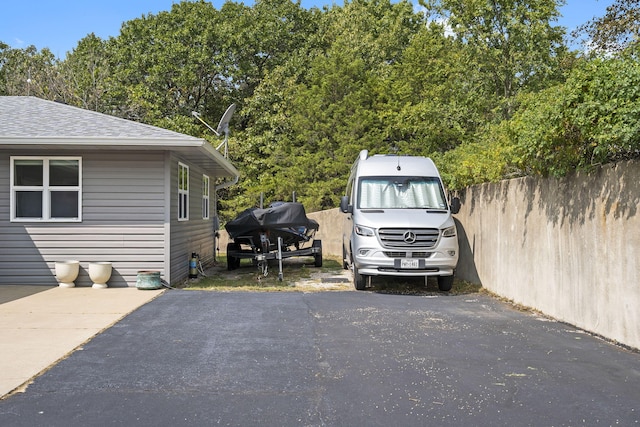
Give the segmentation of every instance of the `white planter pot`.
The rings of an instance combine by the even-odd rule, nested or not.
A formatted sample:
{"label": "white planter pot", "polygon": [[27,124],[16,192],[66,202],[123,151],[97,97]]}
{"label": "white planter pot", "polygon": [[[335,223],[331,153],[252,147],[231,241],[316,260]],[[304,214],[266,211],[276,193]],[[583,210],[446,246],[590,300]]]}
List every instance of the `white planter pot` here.
{"label": "white planter pot", "polygon": [[112,273],[112,262],[94,262],[89,264],[89,276],[93,283],[92,288],[97,289],[103,289],[108,287],[107,282],[110,278]]}
{"label": "white planter pot", "polygon": [[73,260],[66,261],[61,261],[55,262],[55,275],[60,287],[66,288],[70,288],[75,287],[75,281],[79,273],[79,261]]}

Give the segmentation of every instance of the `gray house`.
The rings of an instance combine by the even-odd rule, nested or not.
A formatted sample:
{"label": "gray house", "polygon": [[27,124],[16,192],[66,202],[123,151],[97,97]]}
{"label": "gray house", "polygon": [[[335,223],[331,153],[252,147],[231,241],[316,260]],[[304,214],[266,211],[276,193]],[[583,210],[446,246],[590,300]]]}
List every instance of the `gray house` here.
{"label": "gray house", "polygon": [[173,284],[188,278],[190,253],[198,253],[204,265],[215,257],[216,205],[216,189],[237,183],[238,170],[205,140],[155,127],[32,97],[0,97],[0,285],[55,285],[54,265],[56,261],[79,260],[81,267],[76,286],[91,286],[87,271],[89,262],[112,262],[113,272],[108,286],[135,286],[138,270],[160,271],[163,279]]}

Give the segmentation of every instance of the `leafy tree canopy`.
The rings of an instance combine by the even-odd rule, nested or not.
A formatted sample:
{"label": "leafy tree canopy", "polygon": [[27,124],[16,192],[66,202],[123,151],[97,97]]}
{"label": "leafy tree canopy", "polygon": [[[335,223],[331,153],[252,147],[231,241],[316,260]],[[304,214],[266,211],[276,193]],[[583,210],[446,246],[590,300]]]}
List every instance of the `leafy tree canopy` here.
{"label": "leafy tree canopy", "polygon": [[605,53],[618,52],[628,49],[636,49],[639,43],[638,36],[640,33],[640,0],[615,0],[611,5],[607,7],[605,15],[601,17],[596,17],[579,27],[573,34],[576,38],[583,34],[587,34],[589,47],[598,52]]}

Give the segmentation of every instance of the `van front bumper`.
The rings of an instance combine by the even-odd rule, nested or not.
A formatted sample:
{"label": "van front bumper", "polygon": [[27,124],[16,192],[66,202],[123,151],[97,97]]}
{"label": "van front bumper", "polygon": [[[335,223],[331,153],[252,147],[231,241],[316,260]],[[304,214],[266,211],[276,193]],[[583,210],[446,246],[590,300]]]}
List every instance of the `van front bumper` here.
{"label": "van front bumper", "polygon": [[456,238],[448,239],[442,239],[437,249],[417,249],[410,251],[403,251],[399,252],[386,249],[361,247],[358,252],[353,254],[355,263],[359,274],[375,276],[381,275],[398,276],[446,276],[453,275],[458,261],[458,247]]}

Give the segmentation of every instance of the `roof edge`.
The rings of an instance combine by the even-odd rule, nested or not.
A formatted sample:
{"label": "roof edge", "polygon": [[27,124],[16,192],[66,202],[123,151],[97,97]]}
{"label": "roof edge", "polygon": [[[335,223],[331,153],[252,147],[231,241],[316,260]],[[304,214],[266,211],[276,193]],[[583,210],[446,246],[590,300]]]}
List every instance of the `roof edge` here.
{"label": "roof edge", "polygon": [[204,140],[204,143],[201,148],[207,154],[211,157],[223,167],[231,176],[235,177],[239,177],[240,175],[239,171],[235,168],[231,162],[226,158],[208,142]]}
{"label": "roof edge", "polygon": [[0,146],[10,144],[24,146],[45,144],[55,146],[59,145],[86,146],[88,142],[93,145],[102,146],[159,146],[166,147],[171,146],[182,147],[186,146],[197,147],[203,145],[206,141],[203,139],[194,137],[190,138],[168,138],[146,137],[42,137],[18,137],[12,136],[6,137],[0,136]]}

